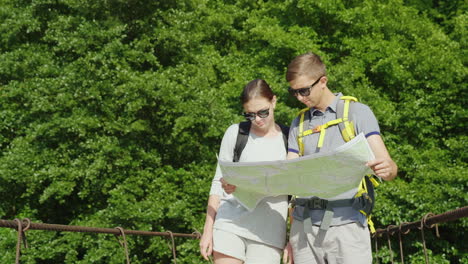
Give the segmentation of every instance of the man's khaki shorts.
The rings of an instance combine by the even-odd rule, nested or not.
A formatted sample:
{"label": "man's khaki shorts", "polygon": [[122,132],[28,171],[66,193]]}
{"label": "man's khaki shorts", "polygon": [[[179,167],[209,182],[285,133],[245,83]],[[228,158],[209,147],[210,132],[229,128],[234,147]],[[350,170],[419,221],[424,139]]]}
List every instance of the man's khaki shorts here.
{"label": "man's khaki shorts", "polygon": [[291,229],[290,242],[293,249],[294,263],[297,264],[353,264],[357,263],[362,264],[372,263],[372,255],[370,239],[370,234],[368,228],[363,226],[359,223],[352,223],[336,226],[330,226],[321,245],[322,246],[314,245],[318,234],[319,226],[312,226],[312,229],[305,233],[303,221],[299,221],[294,219]]}

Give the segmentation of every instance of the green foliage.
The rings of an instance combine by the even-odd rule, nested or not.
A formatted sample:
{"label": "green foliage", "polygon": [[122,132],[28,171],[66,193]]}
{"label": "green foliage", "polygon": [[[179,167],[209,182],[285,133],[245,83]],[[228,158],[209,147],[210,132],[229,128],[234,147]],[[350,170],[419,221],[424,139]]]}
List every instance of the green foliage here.
{"label": "green foliage", "polygon": [[[240,121],[239,92],[246,83],[255,78],[266,79],[280,99],[275,115],[282,122],[288,124],[302,105],[288,97],[284,75],[286,66],[294,56],[310,50],[320,53],[328,66],[331,89],[355,96],[372,108],[379,120],[386,144],[400,169],[399,178],[378,188],[378,203],[375,214],[378,227],[419,219],[428,212],[439,213],[465,206],[468,200],[465,125],[467,120],[466,97],[467,6],[464,1],[383,0],[379,1],[306,1],[226,1],[210,0],[150,1],[2,0],[0,7],[0,175],[1,219],[28,218],[37,222],[132,229],[189,233],[202,228],[206,203],[219,145],[225,129],[232,123]],[[22,262],[27,263],[121,263],[124,259],[123,251],[111,235],[28,231],[28,238],[31,248],[23,251]],[[426,240],[431,261],[435,263],[467,263],[464,242],[467,219],[441,225],[441,239],[426,230]],[[132,263],[170,263],[172,258],[167,238],[127,236]],[[203,263],[198,252],[198,241],[189,239],[176,239],[179,263]],[[13,263],[16,236],[13,230],[0,229],[0,262]],[[416,231],[404,237],[406,261],[424,264],[421,241]],[[383,247],[378,254],[384,263],[390,263],[390,252]],[[396,252],[398,248],[396,237],[391,248]]]}

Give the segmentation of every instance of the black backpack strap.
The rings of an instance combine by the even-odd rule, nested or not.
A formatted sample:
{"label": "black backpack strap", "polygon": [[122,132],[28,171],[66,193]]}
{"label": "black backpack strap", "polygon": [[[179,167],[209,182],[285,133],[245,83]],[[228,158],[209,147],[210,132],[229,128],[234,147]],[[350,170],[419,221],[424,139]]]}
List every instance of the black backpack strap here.
{"label": "black backpack strap", "polygon": [[[250,121],[246,121],[239,123],[239,129],[234,150],[233,162],[238,162],[242,153],[242,152],[246,145],[248,140],[248,136],[250,131],[251,123]],[[281,124],[277,123],[280,127],[282,131],[284,143],[287,152],[288,147],[288,143],[289,127]]]}
{"label": "black backpack strap", "polygon": [[250,132],[251,122],[249,121],[246,121],[239,123],[239,129],[234,150],[233,162],[238,162],[242,153],[242,152],[246,145],[248,140],[249,130]]}

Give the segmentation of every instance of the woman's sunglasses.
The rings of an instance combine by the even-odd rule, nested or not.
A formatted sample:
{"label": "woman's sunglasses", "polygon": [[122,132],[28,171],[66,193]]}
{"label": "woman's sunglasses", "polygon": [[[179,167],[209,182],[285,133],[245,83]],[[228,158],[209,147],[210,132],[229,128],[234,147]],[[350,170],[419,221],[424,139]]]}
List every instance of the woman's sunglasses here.
{"label": "woman's sunglasses", "polygon": [[246,120],[253,121],[257,118],[255,117],[258,116],[261,118],[265,118],[269,116],[269,107],[268,109],[262,110],[259,111],[255,113],[256,112],[247,112],[249,113],[244,112],[243,115],[246,119]]}

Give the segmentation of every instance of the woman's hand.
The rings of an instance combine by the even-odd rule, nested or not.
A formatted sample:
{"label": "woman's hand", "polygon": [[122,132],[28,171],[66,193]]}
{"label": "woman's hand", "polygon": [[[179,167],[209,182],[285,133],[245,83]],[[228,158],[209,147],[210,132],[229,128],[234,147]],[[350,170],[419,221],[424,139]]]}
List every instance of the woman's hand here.
{"label": "woman's hand", "polygon": [[222,186],[222,187],[227,194],[230,194],[234,192],[236,188],[236,186],[234,185],[232,185],[228,183],[222,178],[220,179]]}
{"label": "woman's hand", "polygon": [[199,243],[200,248],[200,252],[203,257],[205,260],[209,260],[209,256],[213,255],[212,254],[213,248],[213,236],[212,231],[206,231],[208,232],[204,232],[200,240],[200,245]]}
{"label": "woman's hand", "polygon": [[283,251],[283,263],[288,264],[294,264],[293,256],[292,247],[289,241]]}

